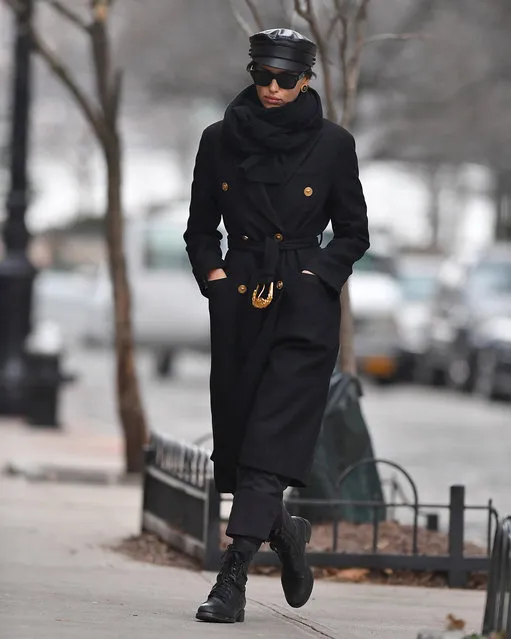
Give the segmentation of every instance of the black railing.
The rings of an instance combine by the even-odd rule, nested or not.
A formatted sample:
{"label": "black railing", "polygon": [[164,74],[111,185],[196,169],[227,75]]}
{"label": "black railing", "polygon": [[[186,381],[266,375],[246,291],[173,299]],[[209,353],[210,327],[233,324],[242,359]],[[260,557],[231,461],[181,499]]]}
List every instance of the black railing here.
{"label": "black railing", "polygon": [[[343,521],[337,519],[332,522],[332,542],[328,551],[310,550],[307,555],[312,566],[346,568],[364,568],[375,570],[439,571],[447,574],[450,587],[465,587],[469,574],[488,571],[492,537],[498,517],[491,501],[486,505],[466,505],[464,486],[451,486],[448,504],[420,503],[417,488],[411,476],[400,466],[388,460],[373,460],[361,461],[345,471],[339,481],[339,490],[346,478],[363,464],[382,463],[395,468],[406,477],[411,487],[412,501],[358,501],[338,499],[300,499],[292,497],[285,501],[291,511],[300,506],[317,507],[328,505],[372,508],[374,513],[370,552],[344,552],[339,549],[339,540],[342,536]],[[159,435],[152,435],[146,454],[142,528],[157,534],[173,546],[199,559],[205,569],[216,569],[221,555],[220,532],[222,499],[215,491],[209,451],[192,444],[181,443]],[[380,513],[408,509],[412,515],[410,552],[392,554],[379,552]],[[445,554],[435,555],[421,551],[419,540],[420,516],[432,517],[432,511],[448,511],[449,518],[447,547]],[[483,555],[477,556],[466,556],[465,551],[465,511],[487,512],[487,546]],[[253,561],[259,565],[277,565],[278,557],[272,551],[260,551]],[[394,496],[399,493],[404,496],[402,489],[397,490],[395,479],[392,484]]]}
{"label": "black railing", "polygon": [[498,523],[495,534],[491,559],[483,626],[483,635],[495,632],[503,633],[504,639],[511,639],[511,516]]}
{"label": "black railing", "polygon": [[174,547],[199,560],[205,569],[216,569],[218,560],[220,543],[220,497],[215,491],[212,479],[212,464],[209,458],[209,451],[193,445],[173,440],[165,436],[152,434],[145,453],[145,461],[142,524],[142,530],[155,533]]}

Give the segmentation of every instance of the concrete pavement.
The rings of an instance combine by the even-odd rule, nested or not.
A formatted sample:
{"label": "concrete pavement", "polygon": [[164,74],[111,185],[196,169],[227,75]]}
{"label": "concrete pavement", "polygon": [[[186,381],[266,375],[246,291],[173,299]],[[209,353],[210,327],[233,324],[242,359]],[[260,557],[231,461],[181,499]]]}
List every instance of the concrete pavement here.
{"label": "concrete pavement", "polygon": [[[423,627],[441,628],[448,613],[466,619],[469,629],[480,627],[485,593],[399,587],[346,584],[318,581],[310,604],[297,611],[288,608],[281,592],[279,580],[272,577],[250,576],[248,594],[247,621],[234,627],[202,624],[194,620],[195,607],[204,599],[214,575],[136,562],[111,550],[118,541],[139,531],[141,489],[137,486],[72,484],[30,482],[20,477],[0,477],[0,639],[121,639],[140,639],[223,637],[230,632],[237,637],[268,637],[275,638],[325,637],[344,639],[414,639]],[[22,427],[0,422],[0,439],[3,443],[9,429],[15,429],[18,445],[33,436]],[[69,451],[76,447],[68,442]],[[110,455],[113,464],[116,455]]]}

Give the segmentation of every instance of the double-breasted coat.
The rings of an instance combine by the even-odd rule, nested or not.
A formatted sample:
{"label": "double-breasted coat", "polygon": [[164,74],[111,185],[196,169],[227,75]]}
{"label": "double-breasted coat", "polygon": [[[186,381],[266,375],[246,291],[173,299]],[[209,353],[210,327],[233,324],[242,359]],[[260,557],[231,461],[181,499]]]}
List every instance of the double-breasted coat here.
{"label": "double-breasted coat", "polygon": [[[222,122],[214,123],[203,132],[196,159],[187,229],[184,236],[193,271],[202,293],[208,298],[211,335],[211,366],[210,385],[216,486],[219,492],[234,492],[236,485],[236,466],[241,464],[284,476],[290,485],[305,485],[310,468],[339,347],[340,291],[352,271],[352,266],[369,247],[366,206],[359,178],[354,138],[344,129],[325,119],[316,142],[299,161],[288,180],[281,184],[267,184],[248,181],[239,171],[237,154],[223,143]],[[274,300],[265,308],[256,308],[251,301],[256,284],[274,282]],[[318,238],[331,221],[334,236],[328,245],[321,249]],[[224,268],[228,278],[207,282],[207,273],[214,268]],[[228,235],[228,251],[222,256],[220,225],[222,221]],[[301,270],[308,270],[316,275],[303,274]]]}

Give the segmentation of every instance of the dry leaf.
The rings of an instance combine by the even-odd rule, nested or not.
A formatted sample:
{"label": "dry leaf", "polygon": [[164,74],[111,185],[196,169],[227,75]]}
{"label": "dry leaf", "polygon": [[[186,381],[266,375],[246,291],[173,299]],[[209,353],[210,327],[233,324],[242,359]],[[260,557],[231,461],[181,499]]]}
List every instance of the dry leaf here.
{"label": "dry leaf", "polygon": [[361,582],[367,578],[370,572],[368,569],[353,568],[349,569],[339,570],[336,575],[336,578],[340,580],[347,581],[355,583]]}
{"label": "dry leaf", "polygon": [[466,627],[466,622],[462,619],[457,618],[451,614],[447,614],[447,622],[446,629],[450,631],[455,630],[462,630]]}

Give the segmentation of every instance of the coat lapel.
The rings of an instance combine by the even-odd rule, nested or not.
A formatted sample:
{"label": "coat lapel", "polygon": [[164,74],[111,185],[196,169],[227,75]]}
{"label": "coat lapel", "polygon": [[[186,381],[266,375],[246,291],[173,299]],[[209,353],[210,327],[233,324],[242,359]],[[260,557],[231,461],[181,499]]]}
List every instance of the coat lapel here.
{"label": "coat lapel", "polygon": [[254,208],[273,224],[277,229],[282,229],[282,224],[278,214],[272,204],[265,186],[264,183],[246,181],[246,185],[247,194]]}
{"label": "coat lapel", "polygon": [[289,163],[290,169],[286,182],[290,180],[296,172],[305,162],[317,144],[321,136],[321,131],[319,131],[317,135],[310,140],[310,142],[306,145],[298,152],[289,159]]}

